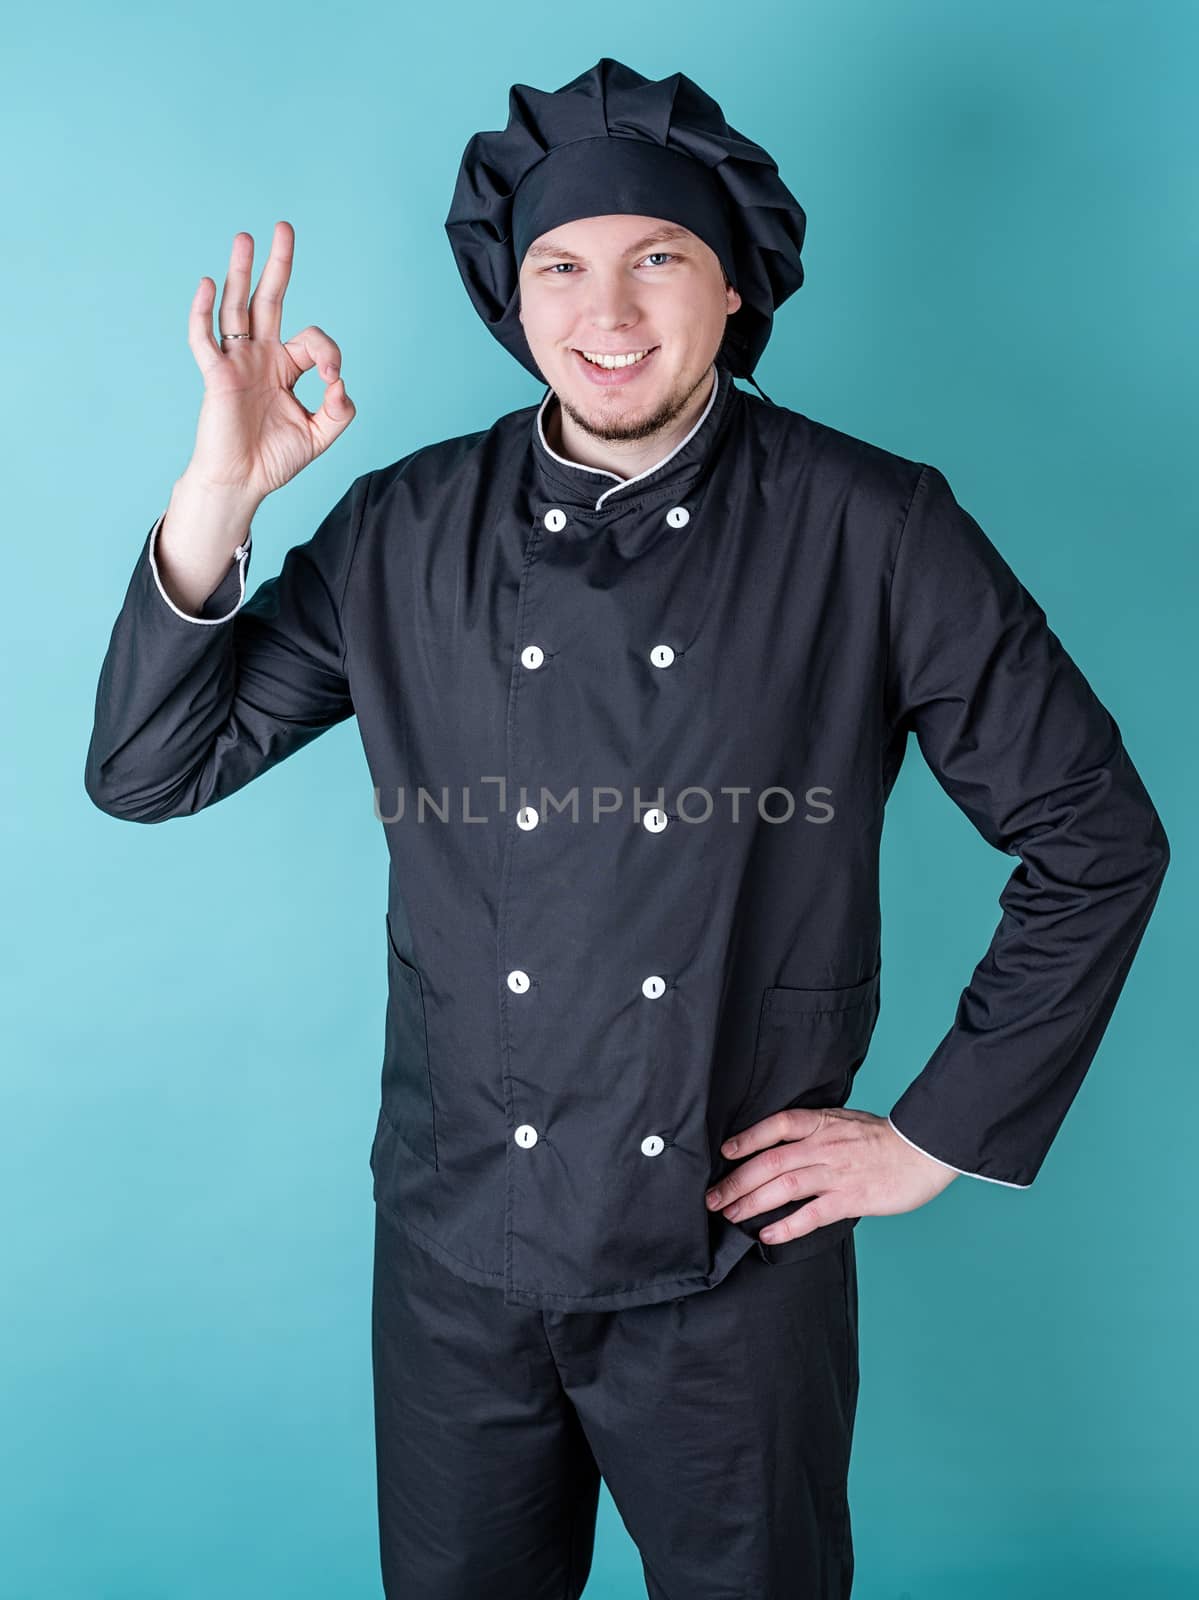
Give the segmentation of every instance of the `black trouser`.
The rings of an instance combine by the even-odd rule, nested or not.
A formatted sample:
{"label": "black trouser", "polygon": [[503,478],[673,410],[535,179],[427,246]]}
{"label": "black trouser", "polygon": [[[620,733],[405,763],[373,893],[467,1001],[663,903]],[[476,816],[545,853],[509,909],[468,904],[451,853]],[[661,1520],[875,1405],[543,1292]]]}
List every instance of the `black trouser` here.
{"label": "black trouser", "polygon": [[386,1600],[578,1600],[591,1567],[600,1475],[639,1550],[650,1600],[847,1600],[854,1574],[847,1479],[858,1384],[857,1278],[853,1234],[805,1260],[772,1264],[751,1250],[718,1286],[676,1300],[604,1312],[554,1312],[506,1305],[501,1291],[463,1280],[421,1249],[377,1207],[372,1321],[381,1559]]}

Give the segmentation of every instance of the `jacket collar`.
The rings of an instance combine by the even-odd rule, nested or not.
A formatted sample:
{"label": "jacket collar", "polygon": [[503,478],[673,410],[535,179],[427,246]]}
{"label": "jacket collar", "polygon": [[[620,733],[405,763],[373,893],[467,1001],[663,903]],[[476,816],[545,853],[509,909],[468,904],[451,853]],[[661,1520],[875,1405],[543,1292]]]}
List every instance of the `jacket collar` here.
{"label": "jacket collar", "polygon": [[690,432],[670,451],[646,470],[626,479],[611,471],[572,462],[552,449],[545,436],[544,417],[555,392],[549,387],[537,409],[533,427],[534,453],[538,474],[548,498],[560,504],[597,511],[623,509],[627,504],[652,498],[677,496],[697,478],[709,460],[727,421],[736,391],[730,370],[717,360],[709,399]]}

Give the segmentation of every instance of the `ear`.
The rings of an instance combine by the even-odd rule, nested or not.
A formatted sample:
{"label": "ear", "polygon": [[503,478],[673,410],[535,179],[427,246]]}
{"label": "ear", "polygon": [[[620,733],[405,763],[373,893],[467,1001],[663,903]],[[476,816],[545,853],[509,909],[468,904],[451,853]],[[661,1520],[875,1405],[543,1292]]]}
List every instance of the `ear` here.
{"label": "ear", "polygon": [[726,311],[728,315],[732,315],[739,310],[742,304],[742,300],[738,291],[730,285],[726,285]]}

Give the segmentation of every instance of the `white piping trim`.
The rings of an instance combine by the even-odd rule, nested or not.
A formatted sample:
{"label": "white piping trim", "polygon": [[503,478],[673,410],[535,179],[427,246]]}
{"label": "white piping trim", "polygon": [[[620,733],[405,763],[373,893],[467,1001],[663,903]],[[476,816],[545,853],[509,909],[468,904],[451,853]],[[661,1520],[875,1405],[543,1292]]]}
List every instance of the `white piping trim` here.
{"label": "white piping trim", "polygon": [[238,561],[240,590],[237,602],[231,610],[221,617],[211,618],[198,617],[181,610],[171,599],[163,587],[155,558],[155,545],[158,533],[166,514],[165,509],[150,532],[148,548],[149,560],[155,583],[162,598],[174,613],[182,619],[200,625],[217,625],[231,619],[244,603],[246,590],[245,577],[245,566],[250,550],[252,533],[248,533],[245,542],[235,547],[234,558]]}
{"label": "white piping trim", "polygon": [[697,433],[712,410],[719,388],[719,368],[713,363],[714,376],[709,398],[702,413],[686,436],[676,446],[657,462],[632,477],[622,479],[619,475],[609,470],[584,465],[561,456],[549,446],[545,436],[542,419],[547,405],[555,392],[549,387],[536,413],[536,428],[542,446],[551,457],[562,465],[577,471],[592,472],[613,478],[617,481],[599,496],[594,509],[600,510],[607,496],[635,483],[657,471],[674,457]]}
{"label": "white piping trim", "polygon": [[895,1133],[908,1144],[933,1160],[955,1172],[986,1181],[1020,1189],[1031,1187],[1031,1184],[1020,1184],[988,1177],[984,1175],[957,1168],[924,1150],[900,1131],[889,1116],[885,1118]]}

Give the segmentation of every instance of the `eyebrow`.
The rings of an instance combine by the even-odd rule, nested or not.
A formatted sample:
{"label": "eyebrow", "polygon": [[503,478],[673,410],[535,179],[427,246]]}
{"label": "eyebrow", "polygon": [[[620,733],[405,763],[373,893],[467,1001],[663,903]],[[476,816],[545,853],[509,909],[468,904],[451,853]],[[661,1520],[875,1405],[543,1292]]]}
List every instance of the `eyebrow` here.
{"label": "eyebrow", "polygon": [[[692,236],[688,230],[672,226],[665,226],[657,229],[630,245],[624,253],[628,255],[643,250],[647,245],[690,239]],[[532,243],[526,252],[527,257],[553,257],[578,261],[585,258],[552,242]]]}

